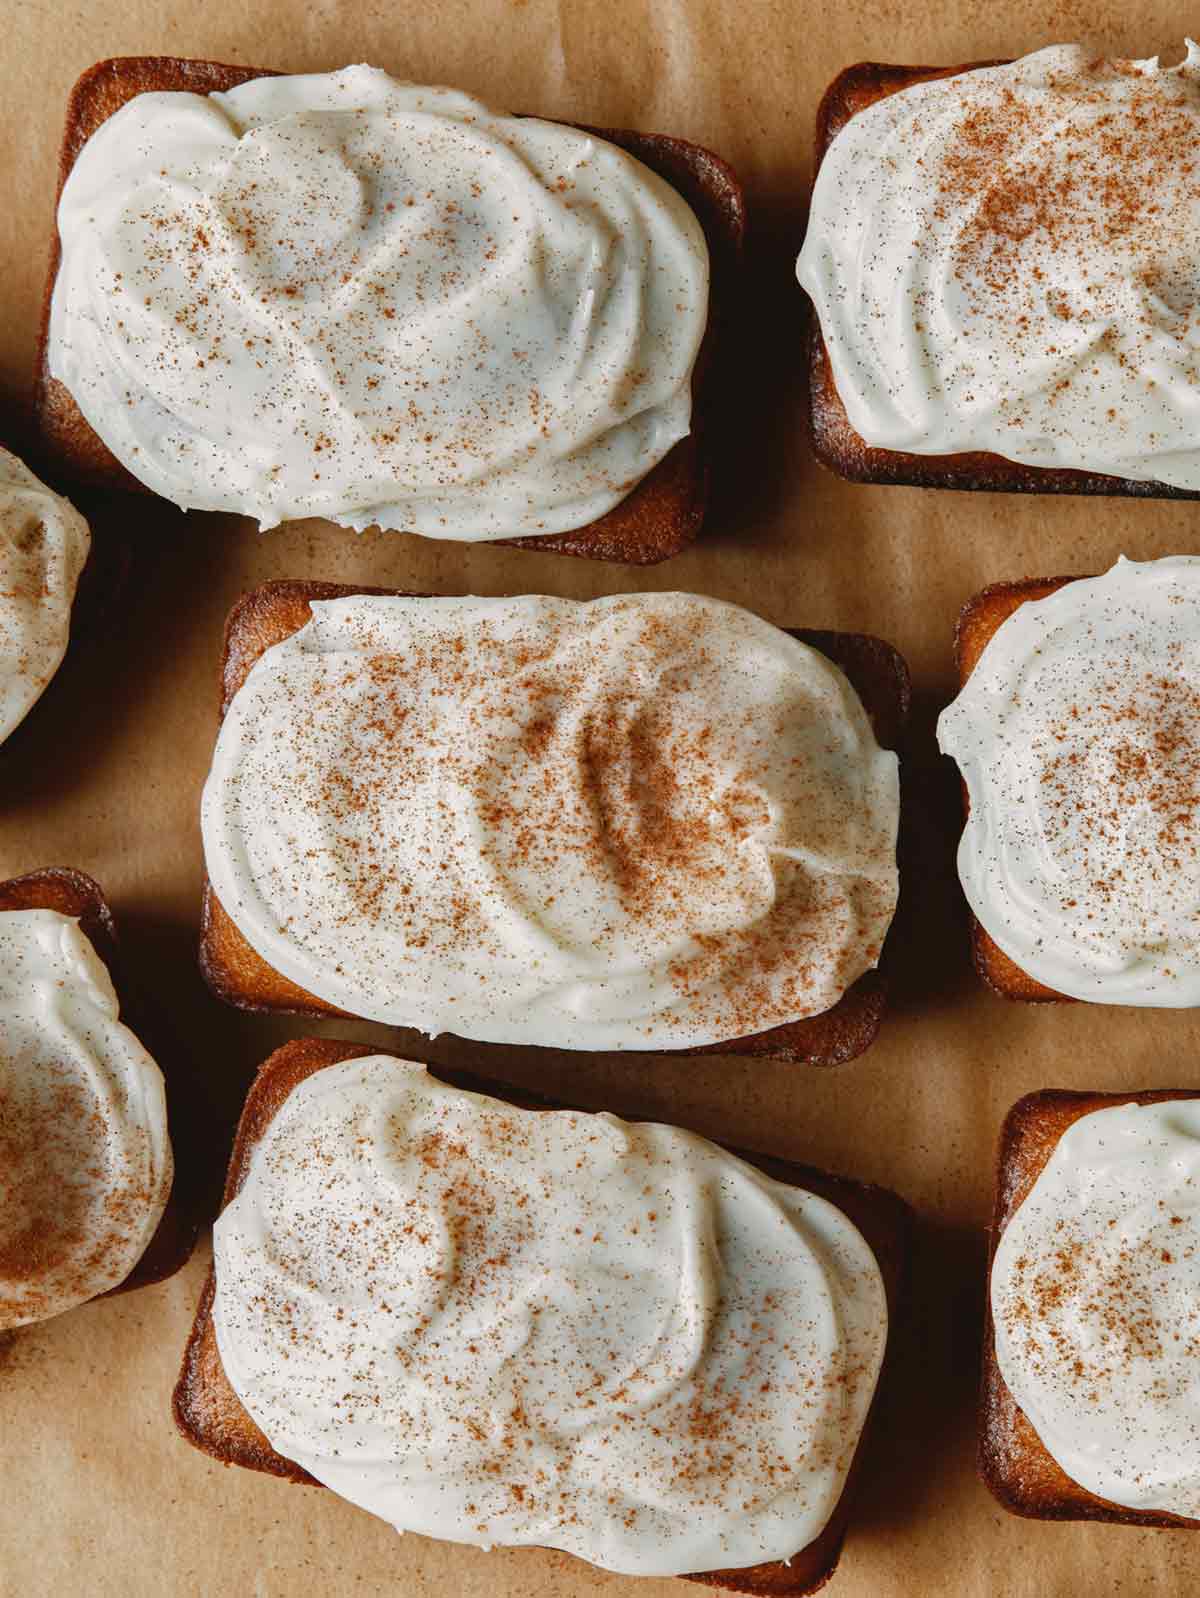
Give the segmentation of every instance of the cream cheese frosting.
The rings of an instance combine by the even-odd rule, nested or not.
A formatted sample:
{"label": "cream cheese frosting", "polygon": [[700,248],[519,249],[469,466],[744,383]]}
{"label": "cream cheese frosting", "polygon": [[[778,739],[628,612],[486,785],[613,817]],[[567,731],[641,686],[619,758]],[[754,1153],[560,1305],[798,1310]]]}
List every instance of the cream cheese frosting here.
{"label": "cream cheese frosting", "polygon": [[162,1219],[173,1171],[162,1072],[122,1021],[109,972],[75,919],[47,909],[0,912],[0,1331],[48,1318],[120,1285],[140,1259]]}
{"label": "cream cheese frosting", "polygon": [[90,532],[85,520],[66,499],[50,490],[15,455],[0,447],[0,743],[10,735],[44,691],[66,655],[76,586],[90,550]]}
{"label": "cream cheese frosting", "polygon": [[1200,1006],[1200,558],[1173,557],[1141,563],[1122,560],[1103,576],[1070,582],[1042,600],[1023,602],[991,637],[964,688],[938,721],[939,747],[957,761],[967,785],[970,811],[958,851],[958,870],[969,905],[988,934],[1029,976],[1062,994],[1098,1002],[1174,1007]]}
{"label": "cream cheese frosting", "polygon": [[593,1049],[657,1048],[729,1040],[827,1009],[877,959],[896,904],[897,757],[879,749],[860,701],[840,671],[817,652],[740,608],[688,594],[635,594],[583,603],[543,597],[410,599],[367,595],[313,604],[310,623],[259,658],[225,713],[201,807],[206,864],[217,899],[254,949],[290,981],[340,1009],[378,1021],[492,1041]]}
{"label": "cream cheese frosting", "polygon": [[698,1136],[668,1126],[625,1123],[608,1114],[523,1111],[440,1083],[419,1065],[378,1054],[318,1070],[292,1089],[254,1148],[243,1186],[216,1223],[214,1325],[222,1365],[238,1397],[276,1450],[343,1496],[404,1530],[485,1546],[551,1545],[619,1573],[668,1575],[787,1558],[819,1535],[837,1504],[872,1398],[888,1332],[886,1300],[876,1258],[852,1222],[826,1199],[772,1180]]}
{"label": "cream cheese frosting", "polygon": [[1200,180],[1194,156],[1200,137],[1200,51],[1189,41],[1184,62],[1105,60],[1078,46],[1051,46],[1015,62],[921,82],[877,101],[853,116],[831,141],[818,173],[798,275],[816,309],[839,397],[855,430],[869,445],[926,455],[983,450],[1035,467],[1074,468],[1200,490],[1200,307],[1194,265],[1200,249]]}
{"label": "cream cheese frosting", "polygon": [[1069,1127],[999,1240],[990,1279],[996,1355],[1002,1378],[1052,1456],[1073,1480],[1101,1497],[1123,1506],[1200,1518],[1200,1249],[1200,1101],[1180,1100],[1110,1107],[1082,1116]]}
{"label": "cream cheese frosting", "polygon": [[372,524],[465,540],[556,533],[588,523],[614,507],[690,428],[691,374],[708,316],[708,255],[701,227],[681,195],[638,161],[595,135],[558,124],[500,114],[455,90],[411,86],[361,64],[333,73],[255,79],[224,94],[141,93],[117,111],[86,143],[64,185],[58,215],[62,252],[49,321],[49,366],[115,457],[146,486],[181,506],[253,515],[265,529],[285,519],[320,515],[359,530]]}

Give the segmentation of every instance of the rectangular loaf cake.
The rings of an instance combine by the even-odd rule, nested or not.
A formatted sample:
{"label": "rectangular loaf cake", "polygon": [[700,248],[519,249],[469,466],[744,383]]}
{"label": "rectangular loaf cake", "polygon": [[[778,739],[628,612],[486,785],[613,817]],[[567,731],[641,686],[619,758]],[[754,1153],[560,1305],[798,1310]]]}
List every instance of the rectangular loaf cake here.
{"label": "rectangular loaf cake", "polygon": [[[1198,498],[1195,492],[1158,483],[1066,468],[1046,468],[1017,463],[986,451],[926,455],[870,446],[852,426],[836,387],[832,367],[816,316],[809,316],[808,351],[810,422],[814,450],[819,460],[838,475],[855,482],[998,492],[1049,493],[1183,499]],[[944,68],[862,62],[845,69],[829,86],[818,108],[814,164],[817,171],[832,141],[851,118],[879,100],[917,84],[1006,63],[993,59]]]}
{"label": "rectangular loaf cake", "polygon": [[115,920],[99,886],[81,871],[50,866],[0,883],[0,912],[46,909],[75,919],[108,970],[118,995],[121,1017],[152,1055],[163,1073],[175,1166],[173,1188],[157,1229],[137,1264],[123,1282],[110,1291],[115,1294],[157,1282],[174,1274],[187,1262],[197,1239],[205,1196],[204,1160],[215,1129],[211,1114],[199,1095],[197,1082],[178,1056],[178,1048],[158,1047],[159,1031],[125,970],[118,946]]}
{"label": "rectangular loaf cake", "polygon": [[[745,200],[734,172],[714,154],[684,140],[640,132],[587,129],[628,151],[668,182],[686,199],[703,227],[710,254],[711,276],[709,324],[693,376],[693,428],[616,507],[587,526],[563,533],[498,541],[515,545],[632,564],[654,564],[679,552],[695,539],[705,516],[713,441],[707,418],[717,391],[713,363],[740,259],[745,226]],[[278,75],[268,70],[171,57],[148,56],[106,59],[84,73],[70,94],[59,168],[59,193],[86,140],[111,116],[137,94],[170,91],[203,94],[226,91],[255,78]],[[66,388],[48,373],[47,358],[49,315],[60,250],[56,231],[44,300],[35,407],[44,446],[62,478],[110,491],[148,492],[115,458],[91,428]]]}
{"label": "rectangular loaf cake", "polygon": [[[1004,1382],[997,1361],[989,1292],[986,1297],[980,1409],[979,1468],[984,1482],[1003,1507],[1015,1515],[1041,1520],[1093,1520],[1148,1527],[1199,1528],[1200,1522],[1164,1512],[1129,1508],[1103,1499],[1073,1480],[1051,1455]],[[1043,1090],[1023,1097],[1007,1115],[999,1141],[988,1262],[988,1282],[999,1237],[1030,1191],[1061,1138],[1075,1121],[1089,1114],[1123,1104],[1147,1104],[1200,1096],[1192,1089],[1122,1093]]]}
{"label": "rectangular loaf cake", "polygon": [[[211,1314],[216,1279],[210,1269],[187,1346],[172,1405],[177,1425],[189,1442],[218,1460],[271,1474],[294,1483],[318,1485],[305,1471],[276,1452],[240,1402],[222,1367]],[[896,1315],[908,1246],[910,1218],[907,1206],[892,1192],[758,1154],[732,1151],[774,1179],[803,1187],[828,1199],[853,1220],[876,1256],[884,1280],[890,1316]],[[245,1179],[254,1147],[295,1086],[317,1070],[376,1052],[366,1046],[325,1039],[301,1039],[283,1045],[263,1064],[250,1090],[234,1144],[223,1203],[230,1204]],[[861,1442],[837,1508],[821,1535],[790,1559],[738,1570],[707,1572],[686,1578],[728,1591],[774,1598],[801,1598],[823,1586],[836,1568],[850,1516],[852,1488],[862,1450]],[[523,1091],[486,1085],[467,1073],[432,1067],[434,1076],[466,1091],[485,1093],[522,1108],[565,1109]]]}
{"label": "rectangular loaf cake", "polygon": [[[819,1065],[840,1064],[864,1052],[878,1033],[886,1001],[886,977],[878,969],[862,975],[828,1011],[750,1036],[738,1037],[684,1052],[703,1054],[734,1054]],[[245,939],[206,881],[200,952],[201,969],[215,994],[237,1008],[318,1018],[345,1014],[277,973]],[[401,593],[314,582],[277,581],[250,592],[232,610],[226,628],[221,680],[222,716],[258,658],[310,621],[310,601],[343,598],[355,593]],[[839,664],[862,700],[878,740],[885,748],[896,748],[906,724],[910,697],[909,674],[901,657],[890,645],[868,635],[801,631],[793,634]]]}

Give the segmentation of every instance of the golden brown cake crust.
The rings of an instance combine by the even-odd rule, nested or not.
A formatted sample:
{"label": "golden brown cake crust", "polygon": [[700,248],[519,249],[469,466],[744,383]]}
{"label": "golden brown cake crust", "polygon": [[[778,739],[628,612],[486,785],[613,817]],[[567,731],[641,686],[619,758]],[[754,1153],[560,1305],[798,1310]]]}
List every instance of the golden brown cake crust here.
{"label": "golden brown cake crust", "polygon": [[[216,1281],[210,1268],[172,1399],[176,1425],[189,1443],[223,1462],[266,1472],[300,1484],[321,1485],[294,1463],[277,1454],[239,1401],[223,1369],[210,1315]],[[890,1191],[763,1155],[736,1150],[737,1155],[775,1179],[816,1192],[838,1206],[861,1231],[878,1260],[893,1321],[897,1313],[909,1244],[911,1214],[906,1204]],[[330,1065],[384,1051],[329,1039],[300,1039],[281,1046],[263,1063],[249,1091],[233,1147],[222,1207],[230,1203],[244,1183],[254,1148],[293,1088],[311,1074]],[[788,1562],[777,1561],[740,1570],[699,1573],[685,1579],[764,1598],[802,1598],[824,1586],[837,1565],[848,1522],[853,1486],[862,1452],[861,1443],[834,1514],[822,1533]],[[521,1107],[548,1109],[566,1108],[519,1089],[497,1089],[469,1074],[437,1066],[428,1068],[441,1081]]]}
{"label": "golden brown cake crust", "polygon": [[[1046,493],[1180,499],[1200,498],[1197,493],[1161,483],[1064,468],[1043,468],[1012,462],[999,455],[985,451],[924,455],[870,446],[853,427],[835,385],[833,368],[814,312],[809,316],[808,351],[811,432],[814,450],[820,462],[843,478],[856,482],[999,492]],[[818,170],[832,139],[853,116],[882,98],[923,82],[1007,63],[999,60],[983,60],[952,67],[904,66],[863,61],[844,70],[829,86],[818,109],[814,170]]]}
{"label": "golden brown cake crust", "polygon": [[[703,521],[708,497],[709,461],[706,421],[713,397],[713,359],[740,262],[745,230],[745,199],[735,172],[715,154],[686,140],[631,131],[584,128],[629,152],[673,186],[691,206],[704,230],[710,253],[711,281],[709,320],[693,377],[693,421],[691,434],[679,441],[624,500],[598,520],[573,531],[492,542],[631,564],[654,564],[678,553],[695,540]],[[225,92],[251,79],[278,75],[274,71],[172,57],[147,56],[106,59],[87,70],[76,83],[69,98],[59,169],[58,195],[85,142],[103,122],[137,94],[156,91]],[[64,475],[91,486],[146,494],[148,490],[119,463],[88,424],[66,388],[49,374],[47,360],[50,305],[61,254],[55,229],[43,305],[36,382],[35,414],[46,448]]]}
{"label": "golden brown cake crust", "polygon": [[[1081,579],[1068,577],[1034,578],[988,586],[969,600],[960,613],[955,632],[955,653],[960,689],[965,685],[991,637],[1022,603],[1045,598],[1066,584]],[[1074,1003],[1078,1001],[1043,984],[1028,974],[996,944],[974,915],[969,917],[973,964],[981,978],[999,997],[1030,1003]],[[964,820],[969,808],[966,787],[963,783]]]}
{"label": "golden brown cake crust", "polygon": [[[656,1051],[677,1054],[735,1054],[812,1065],[838,1065],[861,1054],[877,1036],[886,1003],[886,978],[877,970],[862,975],[833,1007],[823,1013],[756,1034],[686,1050]],[[300,1015],[312,1018],[345,1017],[347,1013],[310,994],[278,972],[254,950],[221,905],[205,877],[199,961],[206,982],[218,997],[240,1009]],[[234,606],[227,621],[221,672],[221,716],[259,657],[309,621],[311,601],[344,597],[357,593],[400,594],[404,592],[313,582],[275,581],[249,592]],[[880,744],[895,749],[904,732],[912,693],[906,663],[893,647],[872,636],[821,631],[797,631],[792,634],[816,648],[841,667],[861,698]]]}
{"label": "golden brown cake crust", "polygon": [[143,1255],[125,1280],[103,1296],[110,1296],[163,1280],[185,1265],[197,1238],[200,1220],[196,1189],[196,1163],[191,1139],[196,1133],[192,1115],[182,1113],[188,1086],[173,1067],[171,1051],[156,1052],[139,993],[129,984],[118,949],[116,924],[101,889],[88,875],[70,868],[47,867],[0,883],[0,912],[47,909],[75,918],[110,973],[118,995],[121,1017],[150,1051],[164,1073],[168,1099],[168,1117],[176,1163],[176,1175],[163,1216]]}
{"label": "golden brown cake crust", "polygon": [[991,1269],[1000,1236],[1027,1196],[1067,1128],[1084,1115],[1123,1104],[1144,1104],[1200,1097],[1196,1090],[1179,1089],[1117,1094],[1046,1089],[1029,1095],[1014,1104],[1003,1125],[998,1148],[994,1206],[988,1256],[980,1412],[979,1470],[986,1485],[1004,1508],[1017,1515],[1044,1520],[1096,1520],[1148,1527],[1200,1528],[1200,1521],[1158,1511],[1129,1509],[1093,1494],[1072,1479],[1053,1458],[1005,1384],[997,1363],[990,1300]]}

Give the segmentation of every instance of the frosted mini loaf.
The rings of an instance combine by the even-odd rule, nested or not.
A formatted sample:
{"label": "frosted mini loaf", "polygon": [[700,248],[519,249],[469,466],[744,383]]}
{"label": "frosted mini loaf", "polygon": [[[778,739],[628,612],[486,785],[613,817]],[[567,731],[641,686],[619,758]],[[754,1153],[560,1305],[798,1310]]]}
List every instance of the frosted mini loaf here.
{"label": "frosted mini loaf", "polygon": [[486,1546],[550,1545],[627,1574],[673,1574],[786,1559],[818,1536],[838,1504],[874,1391],[888,1330],[880,1267],[856,1226],[828,1200],[772,1180],[698,1136],[673,1128],[566,1111],[528,1112],[445,1085],[414,1063],[376,1054],[318,1070],[289,1092],[254,1145],[244,1182],[216,1225],[213,1322],[224,1374],[275,1450],[339,1493],[404,1529]]}
{"label": "frosted mini loaf", "polygon": [[45,690],[66,653],[77,586],[90,550],[90,532],[85,520],[68,501],[48,488],[14,455],[0,447],[0,741],[8,737]]}
{"label": "frosted mini loaf", "polygon": [[957,760],[968,789],[970,810],[958,851],[959,874],[969,903],[984,930],[1021,970],[1055,993],[1099,1002],[1178,1007],[1200,1005],[1200,630],[1200,559],[1176,557],[1141,563],[1122,560],[1103,576],[1068,582],[1044,599],[1022,602],[991,636],[963,689],[938,722],[939,746]]}
{"label": "frosted mini loaf", "polygon": [[260,656],[226,710],[201,808],[206,858],[214,895],[246,940],[274,970],[330,1006],[381,1021],[497,1041],[618,1049],[697,1045],[745,1036],[829,1008],[877,958],[896,903],[897,762],[878,746],[858,696],[827,658],[739,608],[686,594],[642,595],[578,603],[535,596],[498,600],[357,596],[312,604],[309,624]]}
{"label": "frosted mini loaf", "polygon": [[1123,1103],[1082,1115],[1067,1128],[998,1241],[990,1286],[997,1364],[1004,1381],[1046,1448],[1071,1479],[1099,1497],[1127,1508],[1200,1518],[1200,1405],[1194,1372],[1200,1336],[1200,1256],[1197,1251],[1200,1162],[1200,1100],[1170,1098],[1156,1103]]}
{"label": "frosted mini loaf", "polygon": [[76,920],[47,908],[0,913],[0,1330],[51,1317],[120,1285],[138,1263],[158,1226],[170,1191],[173,1169],[162,1074],[137,1038],[119,1019],[118,1002],[108,971]]}
{"label": "frosted mini loaf", "polygon": [[681,195],[629,155],[595,136],[557,124],[496,114],[461,92],[402,84],[367,66],[329,74],[255,79],[221,94],[141,93],[122,106],[85,143],[67,179],[58,211],[62,256],[52,298],[47,361],[102,441],[139,481],[182,506],[248,513],[265,525],[317,514],[359,529],[373,523],[463,540],[558,532],[588,524],[621,500],[690,427],[692,370],[708,315],[708,257],[702,229]]}
{"label": "frosted mini loaf", "polygon": [[1053,46],[1011,63],[929,78],[878,99],[852,116],[829,143],[817,177],[798,278],[813,300],[838,395],[856,435],[868,446],[924,455],[985,451],[1037,468],[1068,468],[1200,490],[1200,457],[1195,428],[1200,342],[1194,263],[1200,250],[1200,191],[1193,157],[1200,131],[1200,55],[1191,43],[1182,64],[1102,59],[1078,46]]}

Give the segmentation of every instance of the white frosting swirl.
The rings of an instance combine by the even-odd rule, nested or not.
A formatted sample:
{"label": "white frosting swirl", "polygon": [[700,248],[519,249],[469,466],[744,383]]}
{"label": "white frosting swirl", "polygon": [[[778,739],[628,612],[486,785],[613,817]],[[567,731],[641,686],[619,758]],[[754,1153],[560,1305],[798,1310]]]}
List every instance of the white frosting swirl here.
{"label": "white frosting swirl", "polygon": [[312,621],[257,662],[226,712],[201,806],[205,855],[215,895],[249,942],[275,970],[335,1007],[378,1021],[493,1041],[592,1049],[662,1048],[735,1038],[826,1009],[877,959],[896,903],[897,757],[879,748],[855,691],[824,656],[737,607],[685,594],[640,594],[581,603],[557,599],[409,599],[360,596],[312,605]]}
{"label": "white frosting swirl", "polygon": [[1200,1237],[1200,1101],[1178,1100],[1142,1105],[1126,1104],[1084,1115],[1069,1127],[999,1241],[992,1270],[991,1299],[997,1360],[1004,1381],[1054,1459],[1073,1480],[1103,1498],[1124,1506],[1200,1518]]}
{"label": "white frosting swirl", "polygon": [[255,1147],[244,1186],[216,1223],[214,1326],[222,1364],[236,1393],[275,1449],[346,1498],[403,1529],[482,1546],[549,1545],[626,1574],[673,1574],[787,1558],[818,1536],[837,1504],[870,1404],[886,1342],[887,1305],[876,1259],[853,1223],[827,1200],[769,1179],[691,1132],[585,1113],[523,1111],[441,1084],[415,1064],[380,1054],[319,1070],[292,1090]]}
{"label": "white frosting swirl", "polygon": [[365,65],[330,74],[256,79],[223,94],[145,93],[125,104],[87,141],[66,181],[58,212],[63,254],[52,300],[48,363],[106,445],[140,481],[180,506],[255,515],[265,528],[287,518],[321,515],[359,530],[371,524],[466,540],[558,532],[591,522],[619,502],[690,427],[690,377],[708,315],[708,256],[702,230],[680,194],[626,153],[592,135],[557,124],[497,114],[460,92],[404,85]]}
{"label": "white frosting swirl", "polygon": [[922,454],[983,450],[1038,467],[1068,467],[1200,490],[1200,306],[1194,265],[1200,248],[1200,189],[1194,163],[1200,136],[1200,52],[1190,41],[1182,64],[1164,69],[1156,61],[1106,61],[1077,46],[1054,46],[1012,63],[915,84],[854,114],[833,140],[819,169],[798,276],[816,308],[837,389],[851,423],[868,445]]}
{"label": "white frosting swirl", "polygon": [[173,1170],[162,1074],[136,1037],[119,1020],[118,1002],[107,969],[74,919],[47,909],[0,912],[0,1331],[48,1318],[120,1285],[138,1262],[156,1230],[170,1191]]}
{"label": "white frosting swirl", "polygon": [[957,760],[968,788],[969,814],[958,851],[958,871],[970,906],[987,933],[1031,977],[1062,994],[1098,1002],[1177,1007],[1200,1006],[1200,630],[1200,558],[1177,557],[1142,563],[1122,560],[1104,576],[1070,582],[1043,600],[1024,602],[993,634],[958,698],[938,720],[939,747]]}
{"label": "white frosting swirl", "polygon": [[66,500],[48,488],[15,456],[0,446],[0,742],[7,738],[42,694],[59,667],[67,649],[75,591],[89,551],[90,535],[86,521]]}

